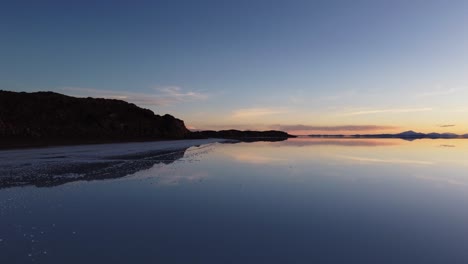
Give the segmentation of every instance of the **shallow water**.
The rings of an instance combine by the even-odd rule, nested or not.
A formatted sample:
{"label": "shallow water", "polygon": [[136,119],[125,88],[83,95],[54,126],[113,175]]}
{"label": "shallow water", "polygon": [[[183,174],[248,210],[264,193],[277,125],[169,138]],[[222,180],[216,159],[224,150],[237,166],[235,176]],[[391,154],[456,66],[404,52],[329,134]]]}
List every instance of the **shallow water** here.
{"label": "shallow water", "polygon": [[427,140],[405,141],[398,139],[320,139],[298,138],[286,141],[227,144],[216,143],[189,148],[171,162],[157,162],[119,178],[106,177],[102,180],[72,181],[56,186],[38,187],[32,185],[0,189],[0,263],[468,263],[468,140]]}

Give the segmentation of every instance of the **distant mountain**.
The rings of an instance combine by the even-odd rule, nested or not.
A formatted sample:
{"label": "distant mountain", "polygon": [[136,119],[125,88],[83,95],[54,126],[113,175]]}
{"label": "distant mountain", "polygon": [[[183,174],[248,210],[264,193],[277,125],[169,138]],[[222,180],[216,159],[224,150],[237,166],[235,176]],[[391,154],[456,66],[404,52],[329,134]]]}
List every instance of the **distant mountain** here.
{"label": "distant mountain", "polygon": [[424,133],[419,133],[411,130],[409,131],[404,132],[397,134],[396,133],[396,137],[403,138],[422,138],[426,136]]}
{"label": "distant mountain", "polygon": [[462,136],[452,133],[430,133],[426,134],[417,132],[411,130],[400,133],[396,134],[369,134],[359,135],[361,134],[347,136],[339,135],[309,135],[312,137],[332,137],[341,138],[345,137],[350,138],[399,138],[409,140],[428,138],[429,139],[443,139],[464,138],[468,138],[468,134],[462,135]]}
{"label": "distant mountain", "polygon": [[0,91],[0,145],[19,144],[27,145],[36,144],[72,144],[86,142],[105,142],[185,138],[190,132],[185,126],[183,121],[170,115],[156,115],[150,110],[141,108],[133,104],[119,100],[95,98],[78,98],[51,92],[36,92],[32,93]]}
{"label": "distant mountain", "polygon": [[456,134],[452,133],[441,133],[443,134],[437,133],[430,133],[426,135],[428,137],[426,138],[431,138],[435,139],[440,138],[444,138],[448,139],[453,138],[459,138],[460,136]]}

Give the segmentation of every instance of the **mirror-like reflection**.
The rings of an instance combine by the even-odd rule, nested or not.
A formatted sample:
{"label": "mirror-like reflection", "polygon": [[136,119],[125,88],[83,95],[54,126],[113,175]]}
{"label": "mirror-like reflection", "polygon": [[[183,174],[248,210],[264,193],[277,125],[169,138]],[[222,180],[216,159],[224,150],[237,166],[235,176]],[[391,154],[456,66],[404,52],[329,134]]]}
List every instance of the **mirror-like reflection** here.
{"label": "mirror-like reflection", "polygon": [[69,162],[63,163],[57,162],[50,164],[38,164],[34,166],[21,166],[4,169],[4,175],[0,177],[0,188],[4,188],[20,186],[33,185],[39,187],[51,187],[71,182],[82,181],[87,181],[120,178],[151,167],[159,163],[169,164],[183,157],[187,148],[167,151],[162,151],[146,153],[138,156],[128,155],[116,157],[110,157],[102,161],[90,162]]}
{"label": "mirror-like reflection", "polygon": [[44,148],[25,150],[0,151],[0,189],[4,188],[33,185],[39,187],[50,187],[77,181],[88,181],[120,178],[151,167],[156,164],[169,164],[184,157],[188,148],[197,144],[215,142],[215,140],[189,140],[187,141],[174,141],[139,143],[115,144],[89,145],[65,147]]}
{"label": "mirror-like reflection", "polygon": [[213,143],[150,156],[137,154],[105,156],[120,161],[149,163],[126,170],[128,164],[108,173],[107,181],[74,180],[51,188],[37,188],[33,185],[0,189],[0,263],[241,263],[468,263],[468,176],[468,140],[426,140],[405,141],[397,139],[337,139],[297,138],[279,142],[263,142],[228,144]]}

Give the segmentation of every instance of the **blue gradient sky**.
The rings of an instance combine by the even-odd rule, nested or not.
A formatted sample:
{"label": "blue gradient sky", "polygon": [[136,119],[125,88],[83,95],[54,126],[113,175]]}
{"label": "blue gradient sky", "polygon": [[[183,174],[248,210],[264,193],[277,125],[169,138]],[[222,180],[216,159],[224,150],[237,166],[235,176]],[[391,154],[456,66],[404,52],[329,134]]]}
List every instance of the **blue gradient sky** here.
{"label": "blue gradient sky", "polygon": [[219,1],[173,1],[3,1],[0,10],[0,89],[19,91],[49,90],[72,95],[120,98],[160,113],[170,113],[182,119],[191,127],[202,129],[238,128],[243,129],[281,129],[303,133],[369,133],[413,129],[423,131],[468,133],[468,1],[377,1]]}

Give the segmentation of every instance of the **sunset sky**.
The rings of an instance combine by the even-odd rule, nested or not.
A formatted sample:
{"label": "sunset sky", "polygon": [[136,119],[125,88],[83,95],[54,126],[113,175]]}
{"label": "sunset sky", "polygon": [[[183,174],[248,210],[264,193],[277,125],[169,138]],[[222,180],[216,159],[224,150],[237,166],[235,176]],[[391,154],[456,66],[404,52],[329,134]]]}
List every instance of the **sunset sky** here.
{"label": "sunset sky", "polygon": [[273,0],[199,1],[3,1],[0,8],[0,89],[18,91],[52,91],[72,95],[123,99],[160,114],[169,113],[184,120],[191,129],[281,129],[297,134],[326,133],[367,133],[398,132],[411,129],[423,132],[445,132],[468,133],[468,1],[370,0],[277,1]]}

